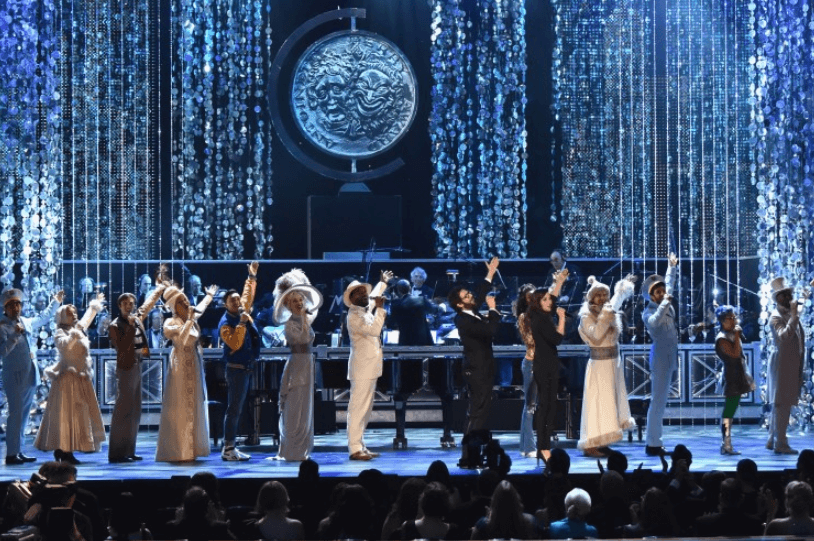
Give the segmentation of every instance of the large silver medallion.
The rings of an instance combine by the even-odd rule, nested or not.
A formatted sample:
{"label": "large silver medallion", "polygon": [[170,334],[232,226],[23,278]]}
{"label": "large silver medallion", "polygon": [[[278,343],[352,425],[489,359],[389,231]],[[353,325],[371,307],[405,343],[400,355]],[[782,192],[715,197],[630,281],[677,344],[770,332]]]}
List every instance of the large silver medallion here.
{"label": "large silver medallion", "polygon": [[333,155],[354,160],[369,158],[388,150],[407,132],[415,116],[417,106],[416,79],[412,67],[402,52],[391,42],[375,34],[362,31],[344,31],[328,35],[311,45],[297,63],[294,70],[291,97],[291,104],[296,124],[305,137],[322,150]]}

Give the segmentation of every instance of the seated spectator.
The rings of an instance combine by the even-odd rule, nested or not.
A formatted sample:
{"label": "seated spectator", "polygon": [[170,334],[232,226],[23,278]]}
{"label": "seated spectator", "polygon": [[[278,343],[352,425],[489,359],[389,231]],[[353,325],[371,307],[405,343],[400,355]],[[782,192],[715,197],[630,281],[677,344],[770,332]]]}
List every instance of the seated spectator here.
{"label": "seated spectator", "polygon": [[679,529],[672,509],[671,503],[665,492],[658,488],[654,487],[646,491],[640,504],[633,504],[631,508],[632,514],[635,518],[635,523],[623,527],[623,537],[629,538],[640,537],[675,537]]}
{"label": "seated spectator", "polygon": [[386,478],[380,470],[373,468],[361,471],[357,478],[357,483],[363,487],[367,492],[374,504],[373,509],[373,517],[371,526],[373,530],[377,534],[381,532],[385,518],[389,511],[392,500],[391,492]]}
{"label": "seated spectator", "polygon": [[587,517],[591,511],[591,498],[587,492],[578,488],[574,488],[566,496],[564,501],[566,510],[566,518],[551,524],[549,530],[549,538],[554,539],[575,539],[596,538],[598,534],[597,529],[586,522]]}
{"label": "seated spectator", "polygon": [[487,515],[478,521],[472,531],[471,539],[532,539],[537,538],[534,517],[523,512],[523,506],[520,496],[512,484],[505,480],[498,485],[493,494]]}
{"label": "seated spectator", "polygon": [[491,496],[501,480],[499,474],[493,470],[488,468],[482,470],[479,474],[474,492],[469,500],[453,507],[449,517],[451,522],[456,524],[465,531],[469,531],[482,516],[484,511],[489,505],[491,500]]}
{"label": "seated spectator", "polygon": [[329,495],[320,485],[319,465],[311,459],[306,459],[300,463],[297,479],[290,485],[290,511],[289,516],[302,522],[305,532],[305,539],[314,539],[319,523],[328,513],[329,507],[328,503]]}
{"label": "seated spectator", "polygon": [[595,526],[600,538],[610,538],[621,537],[622,527],[629,523],[630,506],[624,478],[618,471],[609,469],[602,474],[600,481],[600,489],[601,501],[593,502],[591,516],[586,520]]}
{"label": "seated spectator", "polygon": [[743,498],[740,508],[747,514],[757,519],[762,523],[766,522],[768,504],[766,496],[758,484],[758,467],[754,460],[746,458],[739,461],[736,470],[736,478],[740,485]]}
{"label": "seated spectator", "polygon": [[168,539],[186,539],[190,541],[201,541],[231,539],[235,539],[226,522],[219,519],[218,511],[206,491],[199,486],[193,486],[185,492],[182,506],[180,510],[179,517],[167,524],[166,534]]}
{"label": "seated spectator", "polygon": [[[222,504],[220,499],[219,482],[214,473],[206,471],[201,471],[193,474],[189,481],[187,488],[199,487],[206,491],[212,506],[217,515],[217,519],[224,522],[226,518],[226,509]],[[180,518],[178,515],[176,518]]]}
{"label": "seated spectator", "polygon": [[336,502],[335,507],[326,518],[321,521],[317,533],[317,538],[325,540],[362,539],[374,539],[379,534],[372,529],[372,524],[374,516],[374,504],[368,493],[361,485],[340,483],[337,487]]}
{"label": "seated spectator", "polygon": [[395,501],[383,524],[381,535],[381,539],[385,540],[390,539],[405,521],[413,521],[417,518],[419,509],[419,499],[427,484],[424,480],[417,478],[410,478],[402,483]]}
{"label": "seated spectator", "polygon": [[399,530],[400,538],[404,540],[419,539],[460,539],[463,533],[454,525],[444,520],[450,510],[450,497],[446,487],[436,482],[427,485],[419,499],[419,506],[422,518],[405,521]]}
{"label": "seated spectator", "polygon": [[305,539],[304,528],[300,521],[288,518],[289,506],[289,500],[288,493],[283,484],[278,481],[269,481],[262,486],[257,496],[256,511],[261,517],[255,524],[257,537],[266,540],[281,540],[279,541]]}
{"label": "seated spectator", "polygon": [[451,476],[446,463],[440,460],[436,460],[429,465],[425,479],[426,483],[438,482],[445,486],[449,492],[453,508],[457,506],[461,503],[461,497],[455,486],[453,485]]}
{"label": "seated spectator", "polygon": [[734,477],[725,480],[720,484],[719,495],[719,511],[699,517],[695,520],[695,531],[697,535],[704,537],[735,536],[757,536],[762,533],[763,525],[761,521],[744,513],[740,508],[743,498],[740,483]]}
{"label": "seated spectator", "polygon": [[564,519],[566,516],[566,511],[564,503],[565,497],[573,488],[568,478],[564,476],[559,475],[548,478],[543,486],[544,499],[543,500],[543,508],[537,510],[535,514],[537,526],[541,531],[547,529],[551,523]]}
{"label": "seated spectator", "polygon": [[814,535],[814,520],[810,515],[814,499],[811,486],[803,481],[792,481],[785,487],[785,505],[788,517],[771,520],[766,527],[764,535],[769,536],[792,536],[801,537]]}
{"label": "seated spectator", "polygon": [[131,540],[151,540],[153,537],[149,529],[147,529],[137,512],[139,505],[132,493],[128,492],[123,492],[114,498],[113,504],[110,511],[110,516],[108,528],[108,540],[122,541]]}
{"label": "seated spectator", "polygon": [[811,487],[814,482],[814,450],[810,449],[805,449],[801,451],[796,464],[796,480],[808,482]]}

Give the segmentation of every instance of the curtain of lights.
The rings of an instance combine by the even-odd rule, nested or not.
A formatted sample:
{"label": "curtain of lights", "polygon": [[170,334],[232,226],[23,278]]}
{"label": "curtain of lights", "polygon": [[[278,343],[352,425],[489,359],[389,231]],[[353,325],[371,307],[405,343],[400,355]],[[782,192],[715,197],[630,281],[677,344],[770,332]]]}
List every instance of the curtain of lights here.
{"label": "curtain of lights", "polygon": [[[45,291],[50,293],[57,278],[61,256],[58,245],[62,215],[59,196],[59,186],[63,179],[62,162],[62,125],[65,102],[60,83],[62,54],[60,38],[61,13],[54,4],[43,4],[30,0],[8,0],[0,6],[0,90],[0,236],[2,250],[2,289],[22,287],[30,299]],[[15,267],[18,263],[20,275],[16,276]]]}
{"label": "curtain of lights", "polygon": [[[756,252],[751,227],[756,218],[740,206],[754,196],[754,189],[747,189],[748,119],[748,66],[744,55],[748,44],[748,10],[734,1],[686,0],[668,2],[661,13],[653,0],[589,2],[553,0],[558,16],[558,37],[554,61],[555,117],[562,129],[562,215],[565,248],[576,257],[664,258],[670,250],[685,258],[735,257]],[[656,31],[664,24],[664,36]]]}
{"label": "curtain of lights", "polygon": [[[243,259],[245,250],[253,249],[253,258],[268,258],[272,251],[268,210],[272,203],[271,122],[267,115],[266,87],[271,43],[271,1],[213,0],[174,0],[173,5],[173,27],[176,62],[173,67],[172,96],[174,119],[173,167],[178,183],[173,230],[174,254],[185,259]],[[249,232],[252,238],[246,240],[244,232]]]}
{"label": "curtain of lights", "polygon": [[432,26],[431,65],[434,84],[431,91],[432,109],[429,124],[434,169],[432,194],[434,207],[434,228],[437,234],[436,251],[438,257],[525,257],[527,253],[526,226],[526,166],[525,82],[526,72],[525,9],[523,0],[479,0],[467,3],[459,0],[432,0],[433,17]]}
{"label": "curtain of lights", "polygon": [[[773,306],[769,284],[773,278],[783,275],[799,295],[812,278],[812,241],[814,234],[811,223],[814,206],[814,185],[811,167],[814,162],[814,123],[814,15],[809,3],[756,0],[748,4],[754,47],[749,63],[752,69],[750,134],[753,140],[751,178],[758,190],[758,241],[760,261],[761,293],[762,350],[765,363],[774,351],[768,320]],[[809,430],[814,420],[812,377],[810,363],[805,362],[804,387],[799,405],[792,410],[792,425]],[[810,329],[812,321],[810,300],[801,316],[804,328]]]}

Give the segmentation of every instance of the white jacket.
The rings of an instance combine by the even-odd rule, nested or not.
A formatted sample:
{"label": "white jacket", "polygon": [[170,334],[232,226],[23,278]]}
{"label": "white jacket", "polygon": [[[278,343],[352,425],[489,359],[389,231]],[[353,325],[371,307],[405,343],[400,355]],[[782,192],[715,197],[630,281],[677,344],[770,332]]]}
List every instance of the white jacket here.
{"label": "white jacket", "polygon": [[[382,308],[376,309],[374,314],[375,302],[371,300],[366,308],[357,306],[350,306],[347,317],[347,326],[351,344],[347,380],[367,380],[376,379],[381,376],[383,371],[382,346],[380,337],[386,316],[386,310]],[[383,282],[379,282],[371,293],[371,297],[381,296],[387,285]]]}

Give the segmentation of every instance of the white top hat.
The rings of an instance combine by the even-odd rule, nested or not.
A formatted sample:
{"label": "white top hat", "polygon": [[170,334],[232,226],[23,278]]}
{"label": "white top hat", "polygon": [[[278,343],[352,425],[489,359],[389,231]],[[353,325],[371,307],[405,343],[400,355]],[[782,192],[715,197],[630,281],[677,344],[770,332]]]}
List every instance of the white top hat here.
{"label": "white top hat", "polygon": [[774,278],[771,282],[772,292],[772,296],[773,300],[776,300],[776,296],[781,292],[786,291],[792,292],[792,288],[786,284],[785,277],[781,277]]}

